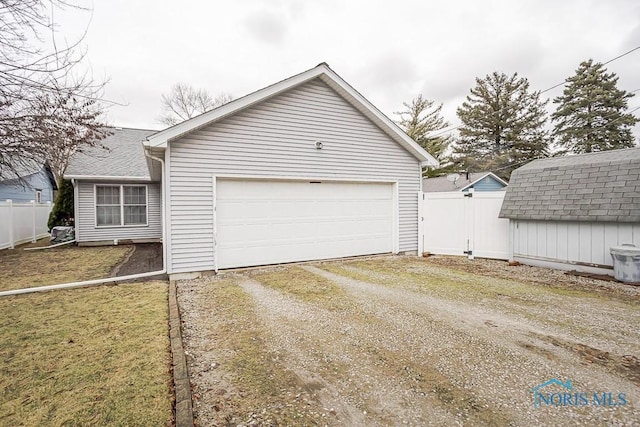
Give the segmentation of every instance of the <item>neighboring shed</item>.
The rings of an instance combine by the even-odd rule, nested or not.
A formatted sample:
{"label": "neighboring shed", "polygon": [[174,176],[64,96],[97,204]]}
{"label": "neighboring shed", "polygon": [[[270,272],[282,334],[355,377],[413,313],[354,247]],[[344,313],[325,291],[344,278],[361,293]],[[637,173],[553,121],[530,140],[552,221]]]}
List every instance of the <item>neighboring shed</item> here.
{"label": "neighboring shed", "polygon": [[476,172],[472,173],[464,172],[457,174],[451,174],[446,176],[427,178],[423,178],[422,191],[426,193],[437,192],[452,192],[456,191],[467,192],[472,188],[476,191],[501,191],[509,184],[493,173],[491,172]]}
{"label": "neighboring shed", "polygon": [[50,168],[44,162],[26,161],[22,161],[15,164],[14,171],[5,171],[0,177],[0,201],[11,200],[16,203],[28,203],[32,201],[39,203],[54,202],[54,194],[57,189],[56,183]]}
{"label": "neighboring shed", "polygon": [[632,243],[640,246],[640,147],[564,157],[537,160],[513,171],[499,217],[510,219],[511,259],[528,264],[611,274],[612,259],[609,252],[611,247],[626,243]]}
{"label": "neighboring shed", "polygon": [[160,242],[162,235],[161,206],[161,170],[159,162],[153,161],[144,155],[142,140],[156,131],[149,130],[118,128],[109,129],[109,135],[96,146],[84,150],[75,154],[71,160],[65,173],[65,178],[72,180],[74,187],[76,239],[81,244],[107,244],[127,242]]}
{"label": "neighboring shed", "polygon": [[166,235],[167,267],[171,276],[207,270],[381,253],[419,252],[418,200],[423,167],[438,162],[324,63],[316,67],[258,91],[149,137],[145,143],[148,155],[163,159],[165,164]]}

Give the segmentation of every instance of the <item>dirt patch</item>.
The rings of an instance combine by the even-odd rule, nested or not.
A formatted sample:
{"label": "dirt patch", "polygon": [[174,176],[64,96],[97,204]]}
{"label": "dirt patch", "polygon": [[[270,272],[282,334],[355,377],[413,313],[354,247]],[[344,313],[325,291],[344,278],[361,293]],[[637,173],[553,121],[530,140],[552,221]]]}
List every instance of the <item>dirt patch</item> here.
{"label": "dirt patch", "polygon": [[[112,270],[110,277],[123,276],[149,272],[161,270],[163,266],[163,253],[162,244],[158,243],[148,243],[132,245],[132,250],[124,260]],[[138,281],[161,280],[165,280],[169,277],[165,274],[146,278],[136,280]]]}
{"label": "dirt patch", "polygon": [[[640,389],[636,377],[640,347],[640,310],[633,294],[602,288],[592,292],[582,283],[554,284],[554,274],[529,269],[532,279],[502,272],[490,275],[493,264],[477,260],[480,275],[415,258],[383,257],[372,259],[273,267],[179,283],[179,301],[183,315],[185,338],[196,399],[194,406],[199,425],[273,425],[277,424],[320,425],[558,425],[569,419],[581,424],[632,424],[640,418]],[[620,408],[572,407],[533,408],[532,388],[552,378],[570,379],[578,390],[626,392],[628,405]]]}
{"label": "dirt patch", "polygon": [[597,364],[605,367],[627,378],[640,387],[640,360],[637,356],[629,354],[625,355],[619,355],[606,351],[601,350],[585,344],[572,342],[549,336],[539,336],[537,337],[554,345],[568,350],[579,356],[583,364]]}

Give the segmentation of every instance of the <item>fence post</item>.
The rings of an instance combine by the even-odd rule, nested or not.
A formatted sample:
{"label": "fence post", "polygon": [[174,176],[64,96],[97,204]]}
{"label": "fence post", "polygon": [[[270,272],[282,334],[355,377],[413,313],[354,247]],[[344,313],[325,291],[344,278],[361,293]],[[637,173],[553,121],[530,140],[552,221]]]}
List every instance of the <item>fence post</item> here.
{"label": "fence post", "polygon": [[417,195],[418,201],[418,256],[423,256],[424,250],[424,206],[424,193],[420,190]]}
{"label": "fence post", "polygon": [[9,213],[9,237],[10,249],[14,249],[15,248],[14,241],[14,230],[13,209],[13,203],[11,199],[7,199],[6,202],[8,203]]}
{"label": "fence post", "polygon": [[468,190],[468,203],[465,204],[465,210],[467,226],[467,256],[469,260],[474,260],[475,238],[475,216],[474,195],[475,191],[473,187]]}
{"label": "fence post", "polygon": [[45,230],[49,233],[50,231],[48,225],[49,216],[51,213],[53,207],[53,203],[51,201],[47,201],[47,210],[46,219],[47,221]]}
{"label": "fence post", "polygon": [[31,200],[30,202],[32,205],[32,228],[33,232],[32,243],[35,243],[37,240],[36,235],[37,237],[36,222],[36,205],[35,200]]}

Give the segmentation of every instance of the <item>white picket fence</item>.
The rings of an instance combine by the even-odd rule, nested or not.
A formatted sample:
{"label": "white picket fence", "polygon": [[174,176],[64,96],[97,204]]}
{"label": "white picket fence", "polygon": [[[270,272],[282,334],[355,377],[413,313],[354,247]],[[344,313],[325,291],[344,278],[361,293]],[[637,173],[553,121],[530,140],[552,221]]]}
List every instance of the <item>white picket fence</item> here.
{"label": "white picket fence", "polygon": [[19,244],[27,242],[34,242],[38,239],[48,235],[48,229],[47,225],[49,214],[53,206],[50,201],[45,204],[29,203],[16,203],[9,200],[0,203],[0,249],[13,248]]}
{"label": "white picket fence", "polygon": [[453,255],[466,255],[471,258],[476,257],[500,259],[509,259],[509,220],[498,218],[505,191],[485,192],[473,192],[467,193],[457,192],[423,193],[422,197],[421,216],[423,220],[423,251],[434,254]]}

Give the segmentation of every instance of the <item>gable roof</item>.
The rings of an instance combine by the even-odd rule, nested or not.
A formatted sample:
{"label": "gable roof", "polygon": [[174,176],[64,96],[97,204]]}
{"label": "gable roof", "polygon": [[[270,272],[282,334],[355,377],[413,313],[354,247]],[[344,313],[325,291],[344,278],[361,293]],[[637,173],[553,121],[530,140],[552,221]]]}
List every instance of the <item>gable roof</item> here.
{"label": "gable roof", "polygon": [[81,152],[74,153],[64,175],[66,179],[119,179],[142,180],[152,180],[148,162],[144,152],[142,140],[157,131],[125,128],[109,128],[110,133],[95,146],[86,148]]}
{"label": "gable roof", "polygon": [[34,159],[29,159],[12,157],[10,162],[11,164],[11,168],[3,168],[0,171],[0,182],[14,180],[18,180],[40,172],[44,166],[45,161],[38,161]]}
{"label": "gable roof", "polygon": [[145,145],[151,148],[166,148],[168,143],[185,135],[240,111],[318,77],[329,86],[416,158],[420,160],[422,164],[437,167],[440,163],[414,141],[391,120],[382,113],[365,98],[339,76],[325,63],[321,63],[316,67],[271,85],[176,125],[154,134],[147,138]]}
{"label": "gable roof", "polygon": [[500,214],[500,218],[530,220],[591,221],[620,222],[640,222],[640,148],[632,148],[579,155],[536,160],[517,169],[512,173]]}
{"label": "gable roof", "polygon": [[428,178],[423,178],[423,183],[422,192],[444,192],[463,191],[473,186],[484,178],[489,177],[506,187],[509,184],[496,175],[492,172],[476,172],[468,174],[468,179],[466,173],[461,173],[459,178],[455,182],[447,180],[447,176]]}

